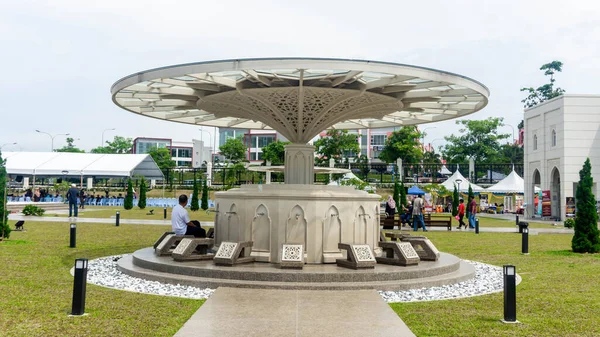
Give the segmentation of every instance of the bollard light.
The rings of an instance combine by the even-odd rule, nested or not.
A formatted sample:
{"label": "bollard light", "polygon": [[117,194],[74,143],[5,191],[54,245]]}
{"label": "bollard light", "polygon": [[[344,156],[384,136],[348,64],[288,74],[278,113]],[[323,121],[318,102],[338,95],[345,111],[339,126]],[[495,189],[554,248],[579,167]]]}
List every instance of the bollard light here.
{"label": "bollard light", "polygon": [[88,259],[83,258],[79,258],[75,260],[74,283],[73,289],[72,308],[71,315],[83,315],[85,310],[86,285],[87,281]]}
{"label": "bollard light", "polygon": [[166,219],[167,219],[167,207],[164,207],[163,218]]}
{"label": "bollard light", "polygon": [[520,215],[516,214],[516,226],[520,225],[519,224],[519,216]]}
{"label": "bollard light", "polygon": [[120,224],[120,213],[118,210],[116,213],[116,226],[118,227]]}
{"label": "bollard light", "polygon": [[76,246],[76,225],[75,223],[71,223],[70,226],[70,248],[75,248]]}
{"label": "bollard light", "polygon": [[522,254],[527,255],[529,255],[528,248],[528,227],[526,226],[525,225],[522,229]]}
{"label": "bollard light", "polygon": [[475,223],[475,234],[479,234],[479,218],[476,218]]}
{"label": "bollard light", "polygon": [[503,265],[504,287],[504,318],[501,322],[508,323],[517,323],[516,316],[516,267],[512,265]]}

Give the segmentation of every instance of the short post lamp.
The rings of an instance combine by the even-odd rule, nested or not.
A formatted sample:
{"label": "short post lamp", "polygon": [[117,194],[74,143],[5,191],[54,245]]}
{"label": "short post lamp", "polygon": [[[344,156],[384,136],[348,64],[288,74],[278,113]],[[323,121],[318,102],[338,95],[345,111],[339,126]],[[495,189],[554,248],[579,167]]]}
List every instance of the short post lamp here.
{"label": "short post lamp", "polygon": [[479,234],[479,219],[478,216],[475,220],[475,234]]}
{"label": "short post lamp", "polygon": [[163,212],[163,218],[166,219],[167,219],[167,208],[165,205]]}
{"label": "short post lamp", "polygon": [[525,255],[529,255],[528,248],[528,226],[523,226],[522,231],[522,254]]}
{"label": "short post lamp", "polygon": [[455,181],[457,184],[459,194],[460,196],[460,184],[462,183],[462,179],[456,179]]}
{"label": "short post lamp", "polygon": [[70,248],[75,248],[76,246],[76,225],[75,223],[71,223],[70,226]]}
{"label": "short post lamp", "polygon": [[72,304],[72,308],[71,315],[79,316],[84,314],[85,308],[86,286],[87,281],[88,259],[83,258],[79,258],[75,260],[74,277],[74,282]]}
{"label": "short post lamp", "polygon": [[120,224],[120,213],[118,210],[116,213],[116,220],[115,224],[117,228]]}
{"label": "short post lamp", "polygon": [[504,318],[501,322],[508,323],[519,323],[516,319],[516,267],[512,265],[503,265],[504,291]]}

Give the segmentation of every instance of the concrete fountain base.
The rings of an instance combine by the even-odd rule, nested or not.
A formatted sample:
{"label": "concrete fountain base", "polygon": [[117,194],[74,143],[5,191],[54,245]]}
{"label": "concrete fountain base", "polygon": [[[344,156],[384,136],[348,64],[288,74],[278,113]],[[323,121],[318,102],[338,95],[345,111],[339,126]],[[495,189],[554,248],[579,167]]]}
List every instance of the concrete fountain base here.
{"label": "concrete fountain base", "polygon": [[373,289],[391,291],[414,289],[451,284],[468,280],[475,276],[475,270],[472,265],[451,254],[441,253],[438,261],[421,261],[419,265],[403,267],[390,265],[377,264],[374,269],[362,270],[351,270],[328,264],[307,265],[301,270],[281,269],[275,264],[257,262],[233,267],[217,266],[211,261],[198,261],[176,262],[169,256],[156,256],[152,248],[144,248],[118,260],[118,269],[127,275],[160,282],[193,286],[203,288],[216,288],[221,286],[251,288],[298,289],[329,290]]}

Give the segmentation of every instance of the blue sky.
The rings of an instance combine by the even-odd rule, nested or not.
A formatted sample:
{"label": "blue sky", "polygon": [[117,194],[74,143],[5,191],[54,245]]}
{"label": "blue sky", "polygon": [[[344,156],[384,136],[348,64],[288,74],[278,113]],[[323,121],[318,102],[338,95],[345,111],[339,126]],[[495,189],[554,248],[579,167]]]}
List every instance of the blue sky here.
{"label": "blue sky", "polygon": [[[521,87],[543,85],[546,80],[539,68],[544,63],[560,59],[564,64],[563,72],[556,76],[558,85],[572,94],[600,94],[600,3],[592,1],[430,1],[424,2],[386,1],[376,2],[354,1],[100,1],[0,1],[0,61],[3,79],[0,83],[1,115],[0,144],[18,142],[17,146],[5,145],[4,151],[50,151],[49,136],[36,133],[35,128],[50,133],[70,133],[78,146],[87,150],[100,145],[103,129],[117,128],[104,134],[107,139],[115,135],[157,137],[186,141],[201,137],[197,127],[159,121],[134,115],[112,104],[109,90],[112,83],[122,77],[141,70],[180,63],[233,58],[295,56],[354,58],[413,64],[462,74],[484,83],[491,90],[490,103],[485,109],[466,118],[479,119],[500,116],[516,128],[523,115]],[[426,143],[459,131],[453,120],[428,125]],[[55,148],[65,145],[64,136],[55,139]],[[501,130],[510,134],[513,130],[507,126]],[[435,141],[434,146],[442,145],[444,141]]]}

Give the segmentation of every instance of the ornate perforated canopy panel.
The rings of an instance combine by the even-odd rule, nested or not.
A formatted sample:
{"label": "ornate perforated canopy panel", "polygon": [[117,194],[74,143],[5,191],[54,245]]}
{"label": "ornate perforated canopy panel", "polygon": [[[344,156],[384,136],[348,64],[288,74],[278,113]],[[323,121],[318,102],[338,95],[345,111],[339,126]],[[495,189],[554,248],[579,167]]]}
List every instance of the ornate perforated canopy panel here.
{"label": "ornate perforated canopy panel", "polygon": [[270,58],[215,61],[186,64],[149,70],[131,75],[116,82],[111,89],[113,100],[118,106],[140,115],[177,122],[200,125],[254,129],[274,129],[294,143],[306,143],[322,131],[329,128],[346,129],[374,128],[412,125],[439,121],[464,116],[480,110],[487,105],[489,92],[483,84],[463,76],[437,70],[400,64],[340,59],[288,58]]}

